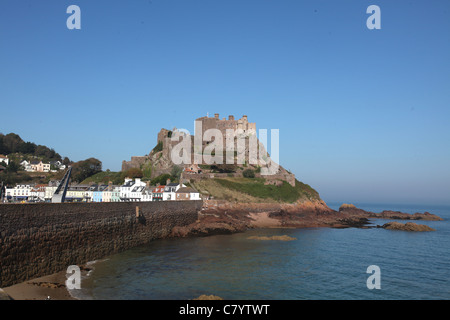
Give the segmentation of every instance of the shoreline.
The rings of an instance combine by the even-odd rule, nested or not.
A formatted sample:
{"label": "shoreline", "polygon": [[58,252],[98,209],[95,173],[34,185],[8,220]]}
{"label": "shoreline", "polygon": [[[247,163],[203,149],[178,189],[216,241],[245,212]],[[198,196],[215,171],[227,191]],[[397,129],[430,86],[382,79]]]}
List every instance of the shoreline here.
{"label": "shoreline", "polygon": [[2,289],[13,300],[79,300],[71,296],[65,284],[66,279],[66,275],[65,271],[60,272],[27,281],[13,285]]}
{"label": "shoreline", "polygon": [[[242,203],[235,206],[229,204],[221,205],[216,203],[210,204],[199,211],[199,219],[191,225],[183,227],[175,227],[169,237],[174,238],[205,236],[220,234],[232,234],[242,232],[251,229],[278,228],[294,228],[299,229],[315,227],[326,228],[369,228],[370,219],[380,219],[428,221],[438,221],[443,219],[436,215],[427,212],[411,214],[387,210],[380,213],[369,212],[352,206],[338,211],[329,208],[323,203],[301,205],[298,211],[288,206],[273,207],[255,206],[250,210],[243,210]],[[33,279],[7,287],[1,289],[12,300],[81,300],[71,295],[65,284],[66,279],[66,271],[56,273]],[[82,277],[92,269],[85,266],[80,266]]]}

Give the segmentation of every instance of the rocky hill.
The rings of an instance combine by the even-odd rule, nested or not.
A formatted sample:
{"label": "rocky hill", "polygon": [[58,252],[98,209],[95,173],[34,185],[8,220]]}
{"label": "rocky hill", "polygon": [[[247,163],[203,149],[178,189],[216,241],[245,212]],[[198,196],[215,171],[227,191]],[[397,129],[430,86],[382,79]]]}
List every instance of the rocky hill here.
{"label": "rocky hill", "polygon": [[[310,186],[296,179],[294,175],[278,164],[277,171],[269,175],[262,175],[262,169],[271,167],[273,161],[258,140],[258,150],[265,154],[262,160],[252,164],[248,160],[251,152],[247,146],[234,154],[234,161],[243,155],[246,160],[239,165],[237,160],[232,164],[206,164],[202,162],[197,164],[181,165],[180,181],[197,190],[203,199],[203,206],[197,222],[185,227],[175,228],[172,233],[173,236],[191,236],[238,232],[257,227],[331,227],[335,228],[356,227],[366,227],[370,218],[415,219],[439,219],[432,215],[411,215],[395,212],[385,211],[379,214],[361,210],[352,205],[343,205],[339,211],[331,210],[317,192]],[[140,168],[151,179],[173,172],[175,165],[171,158],[172,152],[179,140],[173,141],[172,136],[180,133],[174,128],[173,130],[161,129],[157,137],[156,145],[146,156],[132,157],[130,161],[123,161],[122,171],[132,168]],[[206,117],[201,118],[205,126],[231,126],[235,124],[234,118],[219,120],[217,114],[214,119]],[[191,163],[195,162],[194,136],[184,135],[191,147]],[[203,143],[201,152],[208,146],[208,143]],[[246,144],[252,138],[247,135]],[[227,150],[214,150],[222,153]]]}

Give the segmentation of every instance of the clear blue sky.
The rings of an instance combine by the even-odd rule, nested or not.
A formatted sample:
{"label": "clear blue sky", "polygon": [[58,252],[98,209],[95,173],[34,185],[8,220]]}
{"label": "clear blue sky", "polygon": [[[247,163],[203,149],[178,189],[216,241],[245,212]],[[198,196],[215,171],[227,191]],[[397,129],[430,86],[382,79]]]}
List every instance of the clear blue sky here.
{"label": "clear blue sky", "polygon": [[[75,161],[95,157],[101,160],[105,169],[120,170],[122,160],[129,160],[131,156],[147,154],[156,144],[156,134],[162,128],[185,128],[193,132],[194,118],[218,112],[222,116],[247,114],[250,122],[257,122],[257,128],[280,129],[280,162],[301,180],[317,189],[325,201],[450,204],[450,1],[318,0],[135,0],[131,1],[71,0],[1,0],[0,8],[0,133],[16,132],[25,140],[46,145]],[[372,3],[381,7],[381,30],[368,30],[366,8]],[[66,8],[73,3],[81,8],[81,30],[68,30]]]}

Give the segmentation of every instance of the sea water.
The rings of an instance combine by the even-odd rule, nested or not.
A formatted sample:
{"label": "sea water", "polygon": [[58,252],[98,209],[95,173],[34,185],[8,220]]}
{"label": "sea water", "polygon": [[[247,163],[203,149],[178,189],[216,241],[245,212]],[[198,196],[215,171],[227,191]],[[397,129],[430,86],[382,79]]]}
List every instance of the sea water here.
{"label": "sea water", "polygon": [[[442,217],[445,221],[413,221],[437,229],[431,232],[413,232],[386,230],[381,228],[360,229],[356,228],[259,229],[231,235],[156,240],[148,244],[109,257],[94,264],[94,271],[82,279],[82,288],[73,294],[80,299],[116,299],[120,300],[163,299],[193,299],[203,294],[219,296],[228,300],[271,300],[324,299],[328,300],[389,299],[450,299],[450,206],[406,206],[357,204],[361,209],[377,212],[388,209],[411,213],[428,211]],[[368,289],[367,281],[372,275],[367,268],[373,265],[379,266],[380,289]],[[285,235],[296,239],[291,241],[259,240],[250,237]],[[380,225],[392,220],[372,219],[373,226]]]}

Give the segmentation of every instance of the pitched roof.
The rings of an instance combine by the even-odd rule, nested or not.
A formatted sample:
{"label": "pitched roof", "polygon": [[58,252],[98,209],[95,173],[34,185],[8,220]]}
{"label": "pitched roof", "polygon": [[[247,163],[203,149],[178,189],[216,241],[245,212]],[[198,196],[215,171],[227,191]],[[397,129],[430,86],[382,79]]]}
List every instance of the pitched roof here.
{"label": "pitched roof", "polygon": [[164,190],[165,186],[160,186],[162,185],[158,186],[153,190],[153,192],[158,193],[162,193]]}
{"label": "pitched roof", "polygon": [[176,193],[193,193],[195,192],[192,188],[188,187],[184,187],[180,188],[177,192],[176,190]]}

